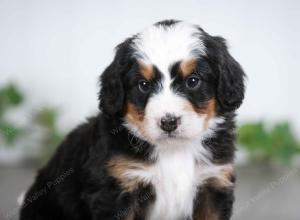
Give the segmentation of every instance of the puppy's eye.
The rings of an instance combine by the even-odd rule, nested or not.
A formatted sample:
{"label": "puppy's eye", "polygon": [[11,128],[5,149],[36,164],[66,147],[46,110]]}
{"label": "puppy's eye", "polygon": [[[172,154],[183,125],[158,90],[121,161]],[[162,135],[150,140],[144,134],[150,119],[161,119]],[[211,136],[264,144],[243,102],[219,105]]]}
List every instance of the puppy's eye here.
{"label": "puppy's eye", "polygon": [[138,87],[141,92],[146,94],[150,92],[152,87],[151,86],[150,82],[144,81],[146,80],[142,80],[138,83]]}
{"label": "puppy's eye", "polygon": [[194,90],[199,88],[199,87],[201,83],[201,81],[199,77],[195,76],[190,76],[192,77],[187,78],[185,83],[187,88]]}

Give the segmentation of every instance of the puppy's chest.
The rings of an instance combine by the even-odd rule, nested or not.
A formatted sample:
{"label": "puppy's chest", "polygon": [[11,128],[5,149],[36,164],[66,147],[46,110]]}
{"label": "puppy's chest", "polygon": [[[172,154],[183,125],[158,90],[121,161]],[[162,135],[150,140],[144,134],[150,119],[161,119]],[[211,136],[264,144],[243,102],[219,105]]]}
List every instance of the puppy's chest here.
{"label": "puppy's chest", "polygon": [[192,216],[193,208],[193,202],[196,195],[197,185],[196,166],[192,155],[186,154],[172,154],[170,155],[163,155],[151,169],[151,179],[150,181],[155,190],[155,200],[148,209],[147,220],[158,220],[156,219],[175,220],[190,217]]}
{"label": "puppy's chest", "polygon": [[[206,160],[202,154],[195,154],[194,151],[181,150],[159,154],[158,159],[154,162],[148,163],[123,156],[117,156],[111,159],[107,166],[109,174],[117,179],[121,187],[127,192],[131,192],[135,193],[137,189],[144,189],[140,186],[149,186],[154,189],[155,196],[147,191],[137,194],[137,204],[140,204],[142,208],[147,220],[155,220],[159,219],[168,220],[173,220],[192,219],[194,208],[194,201],[196,197],[198,186],[205,183],[209,178],[214,178],[213,184],[217,187],[230,187],[231,183],[229,179],[232,172],[232,166],[229,164],[219,165],[215,165]],[[135,212],[135,202],[132,215]]]}
{"label": "puppy's chest", "polygon": [[[159,155],[158,159],[153,163],[147,163],[122,156],[115,157],[109,162],[107,166],[109,174],[117,179],[120,185],[125,191],[134,193],[137,197],[131,208],[132,212],[129,217],[134,216],[136,211],[140,213],[141,207],[146,220],[155,220],[159,219],[168,220],[173,220],[192,219],[193,212],[197,212],[197,207],[194,211],[194,202],[197,195],[197,189],[200,185],[209,183],[212,187],[225,189],[233,186],[232,180],[233,170],[232,164],[214,164],[197,154],[186,151],[184,151]],[[149,190],[148,186],[154,190]],[[155,192],[154,197],[152,192]]]}

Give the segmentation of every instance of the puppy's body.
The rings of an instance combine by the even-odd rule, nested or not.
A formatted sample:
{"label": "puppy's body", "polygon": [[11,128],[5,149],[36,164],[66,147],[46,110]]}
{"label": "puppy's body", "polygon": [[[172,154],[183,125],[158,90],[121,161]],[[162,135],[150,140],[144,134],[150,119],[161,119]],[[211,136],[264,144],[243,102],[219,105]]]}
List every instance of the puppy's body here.
{"label": "puppy's body", "polygon": [[[234,119],[234,111],[242,102],[244,91],[243,72],[239,65],[229,54],[222,38],[210,36],[197,26],[175,21],[164,21],[154,25],[119,45],[114,60],[101,76],[100,107],[102,113],[76,129],[65,139],[47,166],[40,171],[35,182],[27,194],[21,213],[21,219],[79,219],[170,220],[225,220],[230,219],[233,199],[233,167],[235,130]],[[71,168],[72,172],[53,187],[50,183]],[[36,198],[35,193],[46,188],[46,193]]]}

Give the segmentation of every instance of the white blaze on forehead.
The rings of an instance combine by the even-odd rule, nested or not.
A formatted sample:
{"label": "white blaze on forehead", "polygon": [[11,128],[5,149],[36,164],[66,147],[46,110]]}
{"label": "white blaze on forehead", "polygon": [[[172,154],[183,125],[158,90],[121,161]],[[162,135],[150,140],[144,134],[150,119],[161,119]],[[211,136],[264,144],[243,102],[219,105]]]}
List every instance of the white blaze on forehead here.
{"label": "white blaze on forehead", "polygon": [[205,54],[205,48],[202,40],[201,39],[201,31],[197,27],[197,26],[182,22],[179,22],[170,26],[154,25],[146,29],[137,35],[137,37],[134,41],[133,47],[135,51],[134,55],[138,58],[144,60],[142,61],[146,63],[155,65],[164,75],[168,74],[168,67],[175,62],[182,60],[193,58]]}

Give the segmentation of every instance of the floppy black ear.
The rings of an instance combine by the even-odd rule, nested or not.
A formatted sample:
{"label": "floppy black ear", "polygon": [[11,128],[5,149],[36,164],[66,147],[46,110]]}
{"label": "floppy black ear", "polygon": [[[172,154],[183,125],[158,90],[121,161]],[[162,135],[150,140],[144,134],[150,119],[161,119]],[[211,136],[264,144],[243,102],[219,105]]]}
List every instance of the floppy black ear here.
{"label": "floppy black ear", "polygon": [[116,53],[114,59],[110,65],[103,72],[100,77],[100,83],[101,89],[99,93],[99,107],[102,112],[107,115],[112,116],[121,113],[124,105],[125,99],[125,94],[123,82],[123,77],[128,69],[130,63],[129,60],[129,48],[130,40],[126,40],[125,42],[116,47]]}
{"label": "floppy black ear", "polygon": [[237,109],[242,104],[244,97],[245,88],[244,83],[245,73],[240,65],[229,53],[224,39],[220,37],[214,37],[214,40],[217,41],[219,52],[218,60],[219,64],[219,76],[217,84],[217,99],[220,105],[224,111],[232,111]]}

